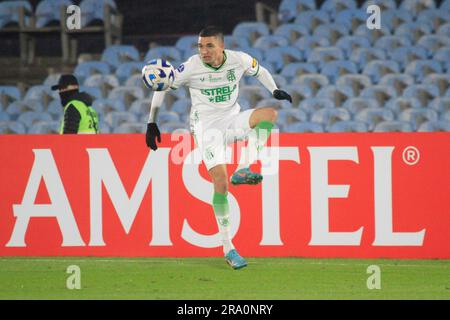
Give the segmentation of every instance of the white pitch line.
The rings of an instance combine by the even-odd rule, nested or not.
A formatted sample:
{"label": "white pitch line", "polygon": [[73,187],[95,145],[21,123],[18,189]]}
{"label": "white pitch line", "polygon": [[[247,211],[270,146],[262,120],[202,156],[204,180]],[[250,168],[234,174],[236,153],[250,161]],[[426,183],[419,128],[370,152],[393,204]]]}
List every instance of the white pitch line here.
{"label": "white pitch line", "polygon": [[[26,258],[20,259],[1,257],[0,262],[4,261],[23,262],[29,260],[43,262],[47,261],[50,262],[90,262],[94,261],[96,262],[119,263],[144,263],[148,262],[155,263],[166,263],[170,262],[178,264],[196,264],[194,265],[203,264],[201,260],[217,259],[214,257],[196,257],[194,258],[200,260],[197,262],[183,260],[193,258],[193,257],[181,258],[167,258],[169,257],[151,258],[139,257],[133,260],[127,259],[122,259],[119,257],[115,259],[104,259],[100,258],[86,259],[79,259],[75,258],[71,259],[34,258],[28,259]],[[319,265],[342,266],[362,266],[366,267],[373,264],[377,264],[382,267],[421,267],[450,268],[450,265],[404,264],[388,264],[372,261],[365,264],[361,263],[346,263],[324,262],[307,262],[301,261],[297,262],[293,261],[291,262],[296,263],[299,265]],[[266,262],[264,263],[254,262],[250,260],[248,264],[259,265],[257,264],[266,265],[285,265],[291,263],[281,262]]]}

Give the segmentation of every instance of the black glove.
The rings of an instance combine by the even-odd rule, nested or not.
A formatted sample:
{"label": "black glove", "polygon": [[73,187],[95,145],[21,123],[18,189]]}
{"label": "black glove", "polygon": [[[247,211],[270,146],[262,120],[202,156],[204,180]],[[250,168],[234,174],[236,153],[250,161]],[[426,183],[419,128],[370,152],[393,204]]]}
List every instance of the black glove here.
{"label": "black glove", "polygon": [[290,95],[286,92],[282,90],[276,89],[273,93],[273,97],[278,100],[287,100],[291,103],[292,103],[292,99]]}
{"label": "black glove", "polygon": [[161,138],[159,129],[156,123],[148,123],[147,125],[146,138],[146,142],[147,146],[151,148],[153,150],[157,150],[157,147],[158,149],[155,139],[156,137],[159,143],[161,142]]}

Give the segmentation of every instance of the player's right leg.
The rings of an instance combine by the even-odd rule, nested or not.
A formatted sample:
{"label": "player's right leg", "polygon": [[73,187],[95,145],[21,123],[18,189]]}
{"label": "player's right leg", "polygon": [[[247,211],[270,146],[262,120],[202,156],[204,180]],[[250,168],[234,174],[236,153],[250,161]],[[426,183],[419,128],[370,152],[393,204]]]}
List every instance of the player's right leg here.
{"label": "player's right leg", "polygon": [[228,178],[225,164],[219,164],[208,170],[214,186],[213,207],[222,241],[224,254],[227,262],[233,269],[239,269],[247,266],[247,262],[236,251],[232,243],[230,233],[229,210],[229,206],[227,197],[228,193]]}

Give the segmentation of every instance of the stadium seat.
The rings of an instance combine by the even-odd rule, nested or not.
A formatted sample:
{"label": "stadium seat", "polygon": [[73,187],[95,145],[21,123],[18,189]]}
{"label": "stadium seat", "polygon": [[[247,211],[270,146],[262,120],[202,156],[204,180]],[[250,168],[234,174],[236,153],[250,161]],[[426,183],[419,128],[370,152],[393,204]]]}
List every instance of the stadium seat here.
{"label": "stadium seat", "polygon": [[319,74],[308,74],[306,75],[302,75],[298,77],[297,77],[293,80],[293,84],[297,84],[301,86],[301,87],[305,86],[310,88],[312,92],[312,95],[315,96],[319,90],[323,87],[328,85],[329,81],[327,77],[323,75]]}
{"label": "stadium seat", "polygon": [[99,99],[95,99],[92,104],[92,107],[96,110],[98,114],[100,114],[104,115],[112,111],[125,111],[126,109],[125,105],[124,104],[121,100],[116,100],[110,99],[103,98]]}
{"label": "stadium seat", "polygon": [[28,134],[59,134],[60,132],[61,122],[59,121],[36,121],[28,130]]}
{"label": "stadium seat", "polygon": [[351,31],[352,33],[356,31],[356,30],[359,25],[366,24],[366,21],[368,16],[365,10],[357,9],[347,9],[338,12],[335,17],[335,23],[342,25],[345,25],[347,29]]}
{"label": "stadium seat", "polygon": [[431,84],[437,87],[439,91],[439,96],[444,96],[446,92],[450,87],[450,74],[446,73],[448,74],[430,74],[423,79],[423,84]]}
{"label": "stadium seat", "polygon": [[146,125],[145,123],[137,122],[139,123],[133,122],[132,123],[126,122],[122,122],[116,129],[115,127],[114,133],[125,133],[129,134],[140,133],[145,133],[146,131]]}
{"label": "stadium seat", "polygon": [[425,108],[410,108],[412,109],[407,109],[402,112],[397,118],[401,121],[406,121],[412,124],[414,130],[416,131],[420,126],[422,124],[428,121],[436,121],[439,119],[438,114],[435,110],[433,110]]}
{"label": "stadium seat", "polygon": [[340,48],[332,46],[333,47],[317,47],[312,50],[307,58],[307,62],[312,63],[314,63],[320,68],[318,69],[322,69],[324,63],[336,60],[343,60],[344,56],[343,52]]}
{"label": "stadium seat", "polygon": [[10,121],[10,117],[9,114],[1,110],[0,111],[0,122],[5,121]]}
{"label": "stadium seat", "polygon": [[80,2],[81,20],[81,26],[84,27],[98,20],[103,21],[104,19],[104,7],[108,5],[111,8],[115,10],[117,8],[114,0],[84,0]]}
{"label": "stadium seat", "polygon": [[438,8],[441,10],[450,10],[450,0],[442,0],[441,3],[440,7]]}
{"label": "stadium seat", "polygon": [[399,65],[402,71],[406,68],[409,63],[415,60],[426,60],[428,56],[427,49],[419,46],[411,46],[407,47],[403,47],[395,49],[394,51],[389,54],[392,60],[396,61]]}
{"label": "stadium seat", "polygon": [[354,62],[346,60],[334,60],[336,61],[331,61],[323,63],[321,70],[321,74],[327,76],[331,83],[336,83],[337,79],[342,76],[348,74],[354,74],[358,73],[357,65]]}
{"label": "stadium seat", "polygon": [[102,54],[101,61],[102,61],[110,65],[114,70],[118,68],[118,66],[124,63],[131,62],[137,62],[141,60],[140,55],[138,51],[134,46],[128,45],[113,45],[108,47],[104,50]]}
{"label": "stadium seat", "polygon": [[450,22],[450,17],[448,14],[448,10],[432,9],[426,9],[428,10],[423,10],[417,17],[417,21],[421,21],[428,22],[432,24],[434,30],[438,30],[440,26]]}
{"label": "stadium seat", "polygon": [[428,107],[436,111],[440,114],[442,114],[450,110],[450,97],[437,97],[429,103]]}
{"label": "stadium seat", "polygon": [[414,77],[417,83],[422,82],[429,74],[436,73],[443,73],[441,65],[438,61],[432,60],[416,60],[409,63],[405,69],[405,73]]}
{"label": "stadium seat", "polygon": [[435,34],[430,34],[432,35],[425,35],[423,36],[417,41],[417,45],[421,46],[427,49],[430,54],[431,55],[432,55],[438,50],[444,47],[450,47],[450,37],[448,36],[439,35]]}
{"label": "stadium seat", "polygon": [[389,74],[383,75],[379,82],[379,84],[384,85],[395,88],[396,91],[398,96],[402,95],[403,92],[405,88],[409,86],[414,84],[414,78],[411,76],[407,74],[399,73],[393,73]]}
{"label": "stadium seat", "polygon": [[125,122],[138,122],[138,118],[133,114],[128,112],[120,111],[110,111],[105,115],[104,120],[111,128],[116,128],[120,125]]}
{"label": "stadium seat", "polygon": [[73,4],[71,0],[41,0],[38,4],[35,11],[36,27],[41,28],[48,25],[52,22],[58,22],[58,26],[61,19],[61,8],[65,8],[64,9]]}
{"label": "stadium seat", "polygon": [[299,105],[299,109],[303,110],[311,117],[312,114],[317,111],[321,109],[328,108],[333,108],[334,106],[333,102],[330,100],[326,98],[307,98],[302,101],[301,101]]}
{"label": "stadium seat", "polygon": [[[187,36],[183,36],[179,38],[178,39],[175,44],[175,47],[179,49],[182,53],[186,54],[186,52],[190,52],[193,49],[197,49],[198,45],[198,35],[189,35]],[[184,55],[184,59],[186,59],[186,55]]]}
{"label": "stadium seat", "polygon": [[303,36],[305,36],[309,35],[309,31],[307,27],[299,24],[289,23],[290,24],[285,24],[278,26],[276,30],[274,31],[274,35],[282,36],[289,40],[290,44],[294,44],[297,40]]}
{"label": "stadium seat", "polygon": [[260,62],[262,62],[264,59],[264,55],[263,51],[257,48],[252,47],[250,48],[245,49],[245,53],[249,54],[251,56],[256,59]]}
{"label": "stadium seat", "polygon": [[[179,99],[172,104],[171,111],[172,111],[178,114],[183,122],[186,121],[189,116],[191,105],[191,104],[190,100],[186,99]],[[241,101],[239,101],[239,103],[242,107]]]}
{"label": "stadium seat", "polygon": [[48,75],[42,84],[43,85],[52,87],[51,86],[57,83],[59,79],[62,74],[60,73],[52,73]]}
{"label": "stadium seat", "polygon": [[[225,37],[224,35],[224,40],[225,48],[231,49],[234,50],[245,50],[249,48],[250,48],[250,44],[249,39],[245,37],[239,36],[226,35]],[[196,40],[196,44],[197,42],[199,40]]]}
{"label": "stadium seat", "polygon": [[353,35],[356,35],[361,36],[369,40],[371,44],[375,44],[377,40],[384,36],[388,36],[392,34],[391,33],[390,28],[382,23],[383,28],[379,29],[375,29],[371,30],[367,28],[366,24],[361,25],[357,27],[356,31],[353,32]]}
{"label": "stadium seat", "polygon": [[355,50],[351,53],[350,60],[356,63],[359,71],[362,71],[364,68],[370,61],[375,60],[381,60],[386,59],[386,55],[384,51],[385,50],[374,48],[359,48]]}
{"label": "stadium seat", "polygon": [[63,116],[63,108],[60,99],[55,99],[57,100],[53,100],[50,102],[45,110],[47,113],[51,115],[53,120],[56,120],[61,121],[61,120]]}
{"label": "stadium seat", "polygon": [[368,132],[369,130],[367,124],[363,122],[357,121],[347,120],[349,121],[338,121],[334,123],[328,127],[328,132]]}
{"label": "stadium seat", "polygon": [[375,107],[377,108],[367,108],[360,111],[354,116],[354,120],[366,123],[369,131],[373,131],[377,124],[383,121],[391,121],[395,120],[395,115],[393,111],[389,109],[385,108],[381,108]]}
{"label": "stadium seat", "polygon": [[395,0],[367,0],[361,5],[361,9],[365,11],[363,12],[366,12],[367,7],[371,5],[375,5],[379,6],[381,11],[383,11],[392,10],[397,8],[397,5]]}
{"label": "stadium seat", "polygon": [[387,108],[393,111],[397,118],[404,110],[415,108],[421,108],[421,104],[420,101],[415,98],[397,97],[392,99],[386,104],[385,108]]}
{"label": "stadium seat", "polygon": [[317,72],[317,68],[314,64],[308,63],[304,63],[300,62],[298,63],[291,63],[284,66],[281,72],[281,75],[287,79],[289,81],[294,78],[302,75],[309,74],[314,74],[319,72]]}
{"label": "stadium seat", "polygon": [[287,64],[293,62],[299,62],[303,60],[302,52],[298,48],[290,46],[286,46],[284,47],[276,47],[268,49],[265,53],[265,61],[269,62],[273,64],[277,73]]}
{"label": "stadium seat", "polygon": [[351,87],[349,86],[344,86],[328,85],[328,86],[321,88],[317,94],[316,97],[321,98],[327,98],[331,100],[334,104],[336,107],[340,107],[344,104],[346,100],[352,97],[353,97],[353,91]]}
{"label": "stadium seat", "polygon": [[[134,101],[131,105],[126,111],[130,112],[134,114],[139,118],[143,116],[148,115],[150,111],[151,102],[151,98],[146,98],[144,99],[139,99]],[[162,110],[167,110],[166,101],[163,101],[163,103],[161,107]]]}
{"label": "stadium seat", "polygon": [[307,35],[299,38],[294,44],[294,46],[298,48],[304,52],[305,53],[305,57],[309,57],[311,53],[315,48],[320,47],[329,47],[330,43],[328,39],[312,35]]}
{"label": "stadium seat", "polygon": [[126,79],[124,86],[132,86],[141,87],[144,91],[152,91],[147,88],[142,80],[142,75],[140,74],[135,74]]}
{"label": "stadium seat", "polygon": [[388,54],[398,48],[412,45],[411,41],[407,36],[385,35],[376,40],[374,46],[381,49],[385,50]]}
{"label": "stadium seat", "polygon": [[119,83],[123,85],[126,81],[127,79],[136,74],[142,75],[141,74],[142,69],[145,65],[146,64],[143,62],[128,62],[122,64],[117,67],[115,74],[117,78],[119,81]]}
{"label": "stadium seat", "polygon": [[335,45],[338,39],[344,36],[350,35],[349,34],[349,30],[345,25],[334,23],[330,23],[328,24],[324,24],[319,26],[315,29],[313,34],[319,37],[328,39],[331,45]]}
{"label": "stadium seat", "polygon": [[437,132],[441,131],[448,132],[450,131],[450,121],[444,121],[440,120],[442,121],[427,121],[421,124],[417,130],[419,132]]}
{"label": "stadium seat", "polygon": [[[33,10],[31,4],[27,1],[5,1],[0,3],[0,29],[12,24],[17,25],[19,24],[19,8],[23,8],[26,13],[31,14]],[[28,25],[29,21],[29,17],[26,17],[25,25]]]}
{"label": "stadium seat", "polygon": [[258,38],[256,40],[253,46],[256,48],[263,50],[267,50],[274,47],[279,47],[288,46],[289,44],[289,40],[283,36],[277,35],[266,35]]}
{"label": "stadium seat", "polygon": [[360,36],[342,36],[336,43],[336,47],[340,48],[344,53],[345,58],[350,58],[350,57],[355,50],[359,48],[370,48],[371,45],[368,39],[365,38]]}
{"label": "stadium seat", "polygon": [[427,9],[433,9],[436,7],[434,1],[435,0],[409,0],[405,1],[402,1],[402,2],[399,7],[400,8],[407,11],[412,13],[414,16],[418,16],[419,12],[420,12]]}
{"label": "stadium seat", "polygon": [[279,6],[278,11],[278,17],[282,24],[284,24],[288,22],[292,22],[300,12],[311,10],[316,10],[316,4],[314,1],[306,0],[282,0]]}
{"label": "stadium seat", "polygon": [[[179,132],[184,131],[182,132],[187,132],[187,126],[185,123],[179,122],[169,122],[162,124],[160,127],[160,132],[171,133],[172,133],[175,131]],[[180,130],[183,129],[185,130]]]}
{"label": "stadium seat", "polygon": [[379,106],[377,100],[369,98],[365,98],[355,97],[354,98],[350,98],[344,103],[342,107],[348,110],[352,116],[352,117],[362,110],[370,108],[378,108]]}
{"label": "stadium seat", "polygon": [[386,27],[390,30],[394,30],[398,28],[401,24],[406,23],[413,22],[414,17],[413,16],[409,11],[402,9],[395,9],[391,10],[387,10],[381,13],[381,26]]}
{"label": "stadium seat", "polygon": [[395,121],[386,121],[378,123],[375,127],[373,131],[374,132],[411,132],[415,131],[411,123],[403,121],[393,120]]}
{"label": "stadium seat", "polygon": [[258,85],[249,86],[247,85],[242,85],[240,88],[239,96],[245,99],[250,102],[251,105],[256,105],[257,101],[258,101],[265,98],[270,98],[272,97],[270,92],[266,89]]}
{"label": "stadium seat", "polygon": [[372,60],[365,66],[363,70],[363,74],[367,76],[371,79],[372,83],[377,84],[383,76],[387,74],[391,74],[400,73],[400,68],[396,61],[382,60]]}
{"label": "stadium seat", "polygon": [[324,132],[324,129],[322,124],[310,122],[296,122],[298,123],[293,123],[288,125],[284,127],[284,131],[290,133],[319,133]]}
{"label": "stadium seat", "polygon": [[420,102],[422,107],[427,107],[428,103],[435,98],[439,96],[439,90],[435,85],[429,84],[415,84],[417,85],[412,85],[407,87],[404,91],[402,96],[408,98],[412,97],[418,99]]}
{"label": "stadium seat", "polygon": [[24,124],[20,122],[14,121],[0,121],[0,134],[24,134],[26,133],[26,129]]}
{"label": "stadium seat", "polygon": [[445,122],[450,122],[450,112],[448,111],[445,112],[440,115],[440,120],[447,121]]}
{"label": "stadium seat", "polygon": [[170,46],[158,46],[160,47],[155,47],[148,50],[145,56],[144,61],[147,62],[153,59],[161,58],[162,59],[168,60],[171,64],[175,66],[180,64],[182,62],[183,58],[182,54],[176,47]]}
{"label": "stadium seat", "polygon": [[107,96],[109,92],[110,91],[114,88],[119,86],[119,82],[117,78],[113,75],[108,75],[96,74],[88,77],[84,82],[84,86],[93,87],[99,88],[101,90],[102,94],[103,97]]}
{"label": "stadium seat", "polygon": [[24,97],[24,100],[36,100],[40,101],[43,106],[47,107],[51,100],[55,99],[59,99],[59,95],[58,95],[57,91],[53,91],[50,86],[41,85],[37,85],[29,88],[26,93]]}
{"label": "stadium seat", "polygon": [[12,120],[16,120],[19,115],[26,112],[27,111],[32,111],[41,112],[44,110],[44,106],[42,104],[39,100],[19,100],[13,102],[9,104],[5,110],[9,115],[11,119]]}
{"label": "stadium seat", "polygon": [[254,43],[258,37],[265,35],[269,35],[269,31],[268,27],[265,23],[259,22],[251,22],[245,21],[247,22],[241,22],[236,25],[233,30],[232,35],[235,36],[240,36],[248,39],[251,44],[255,44]]}
{"label": "stadium seat", "polygon": [[291,103],[285,100],[278,100],[274,98],[266,98],[258,101],[256,105],[257,108],[266,107],[271,107],[277,109],[290,109],[291,107]]}
{"label": "stadium seat", "polygon": [[24,124],[26,128],[31,128],[34,124],[35,123],[39,121],[53,121],[52,117],[49,113],[43,112],[29,111],[28,111],[21,113],[16,120]]}
{"label": "stadium seat", "polygon": [[311,88],[307,87],[299,86],[297,84],[293,84],[285,87],[285,91],[289,92],[292,98],[292,104],[293,106],[297,105],[303,100],[306,98],[310,98],[313,97],[313,92]]}
{"label": "stadium seat", "polygon": [[325,11],[333,18],[338,13],[345,10],[352,10],[357,8],[357,6],[354,0],[325,0],[322,4],[320,8],[320,9]]}
{"label": "stadium seat", "polygon": [[328,131],[330,126],[339,121],[347,121],[351,120],[351,116],[348,110],[341,108],[336,108],[326,108],[318,110],[313,113],[311,117],[311,122],[319,123],[323,125],[326,131]]}
{"label": "stadium seat", "polygon": [[358,96],[362,90],[372,85],[370,78],[364,75],[356,74],[344,74],[337,79],[336,84],[339,86],[349,86],[352,88],[354,96]]}
{"label": "stadium seat", "polygon": [[85,86],[80,86],[79,90],[80,92],[84,92],[88,94],[94,99],[96,99],[103,98],[102,91],[99,89],[101,88]]}
{"label": "stadium seat", "polygon": [[284,127],[290,124],[298,122],[304,122],[308,121],[308,116],[306,112],[304,110],[300,109],[289,109],[285,108],[287,109],[282,109],[278,110],[278,123],[281,123]]}
{"label": "stadium seat", "polygon": [[384,107],[387,102],[391,99],[397,97],[397,93],[395,89],[391,87],[383,85],[373,85],[373,86],[366,88],[360,93],[360,97],[365,98],[371,98],[376,99],[380,107]]}
{"label": "stadium seat", "polygon": [[132,87],[120,86],[115,88],[109,93],[108,98],[111,99],[115,100],[116,99],[122,101],[125,105],[126,106],[130,106],[133,101],[139,99],[143,99],[144,97],[144,91],[139,87]]}
{"label": "stadium seat", "polygon": [[77,78],[79,83],[84,83],[85,79],[94,74],[100,74],[107,75],[111,73],[110,67],[109,66],[106,62],[96,61],[87,61],[89,62],[84,62],[77,65],[74,71],[74,74]]}
{"label": "stadium seat", "polygon": [[178,114],[176,112],[170,111],[161,111],[158,115],[158,123],[162,125],[162,124],[166,123],[175,122],[180,122],[180,118]]}
{"label": "stadium seat", "polygon": [[16,87],[14,86],[6,86],[0,85],[0,103],[5,106],[9,104],[11,102],[16,101],[21,99],[21,94],[20,90]]}
{"label": "stadium seat", "polygon": [[325,11],[319,10],[311,10],[307,11],[304,11],[299,13],[295,19],[295,23],[298,24],[302,25],[308,28],[308,29],[311,35],[317,27],[321,25],[326,24],[331,22],[331,20],[329,16]]}
{"label": "stadium seat", "polygon": [[436,33],[439,35],[444,36],[449,36],[450,34],[450,22],[448,23],[446,23],[440,26]]}
{"label": "stadium seat", "polygon": [[433,32],[431,24],[421,21],[422,22],[415,21],[417,22],[410,22],[402,24],[395,30],[395,35],[398,36],[405,37],[409,38],[410,42],[413,43],[417,42],[423,35],[431,34]]}

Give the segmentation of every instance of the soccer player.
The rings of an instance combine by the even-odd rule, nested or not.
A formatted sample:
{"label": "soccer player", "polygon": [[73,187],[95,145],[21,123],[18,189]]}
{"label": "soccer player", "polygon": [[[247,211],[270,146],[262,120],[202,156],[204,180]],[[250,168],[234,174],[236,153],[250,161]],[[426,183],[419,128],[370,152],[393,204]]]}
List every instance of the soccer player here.
{"label": "soccer player", "polygon": [[[271,75],[264,67],[260,66],[257,60],[244,52],[234,51],[225,49],[223,32],[218,27],[210,26],[202,30],[199,35],[198,44],[199,54],[192,56],[176,70],[174,83],[170,89],[175,89],[183,85],[188,87],[190,92],[192,105],[190,116],[190,128],[197,146],[201,151],[203,160],[214,185],[214,193],[212,204],[222,241],[225,258],[228,264],[234,269],[239,269],[247,266],[247,262],[238,253],[231,242],[229,222],[229,206],[227,198],[228,186],[228,180],[226,168],[226,145],[238,139],[248,139],[247,145],[248,155],[243,162],[241,161],[231,179],[231,184],[258,184],[263,178],[261,174],[251,171],[249,167],[257,158],[258,152],[266,142],[277,118],[277,110],[269,107],[265,108],[251,109],[240,112],[240,107],[237,102],[239,87],[239,82],[243,75],[254,76],[269,90],[275,99],[292,101],[291,96],[283,90],[278,89]],[[157,149],[156,139],[161,142],[160,132],[156,123],[157,115],[165,95],[164,91],[154,93],[152,100],[146,135],[146,143],[153,150]],[[215,139],[211,139],[210,131],[214,131]],[[220,132],[218,140],[216,132]]]}

